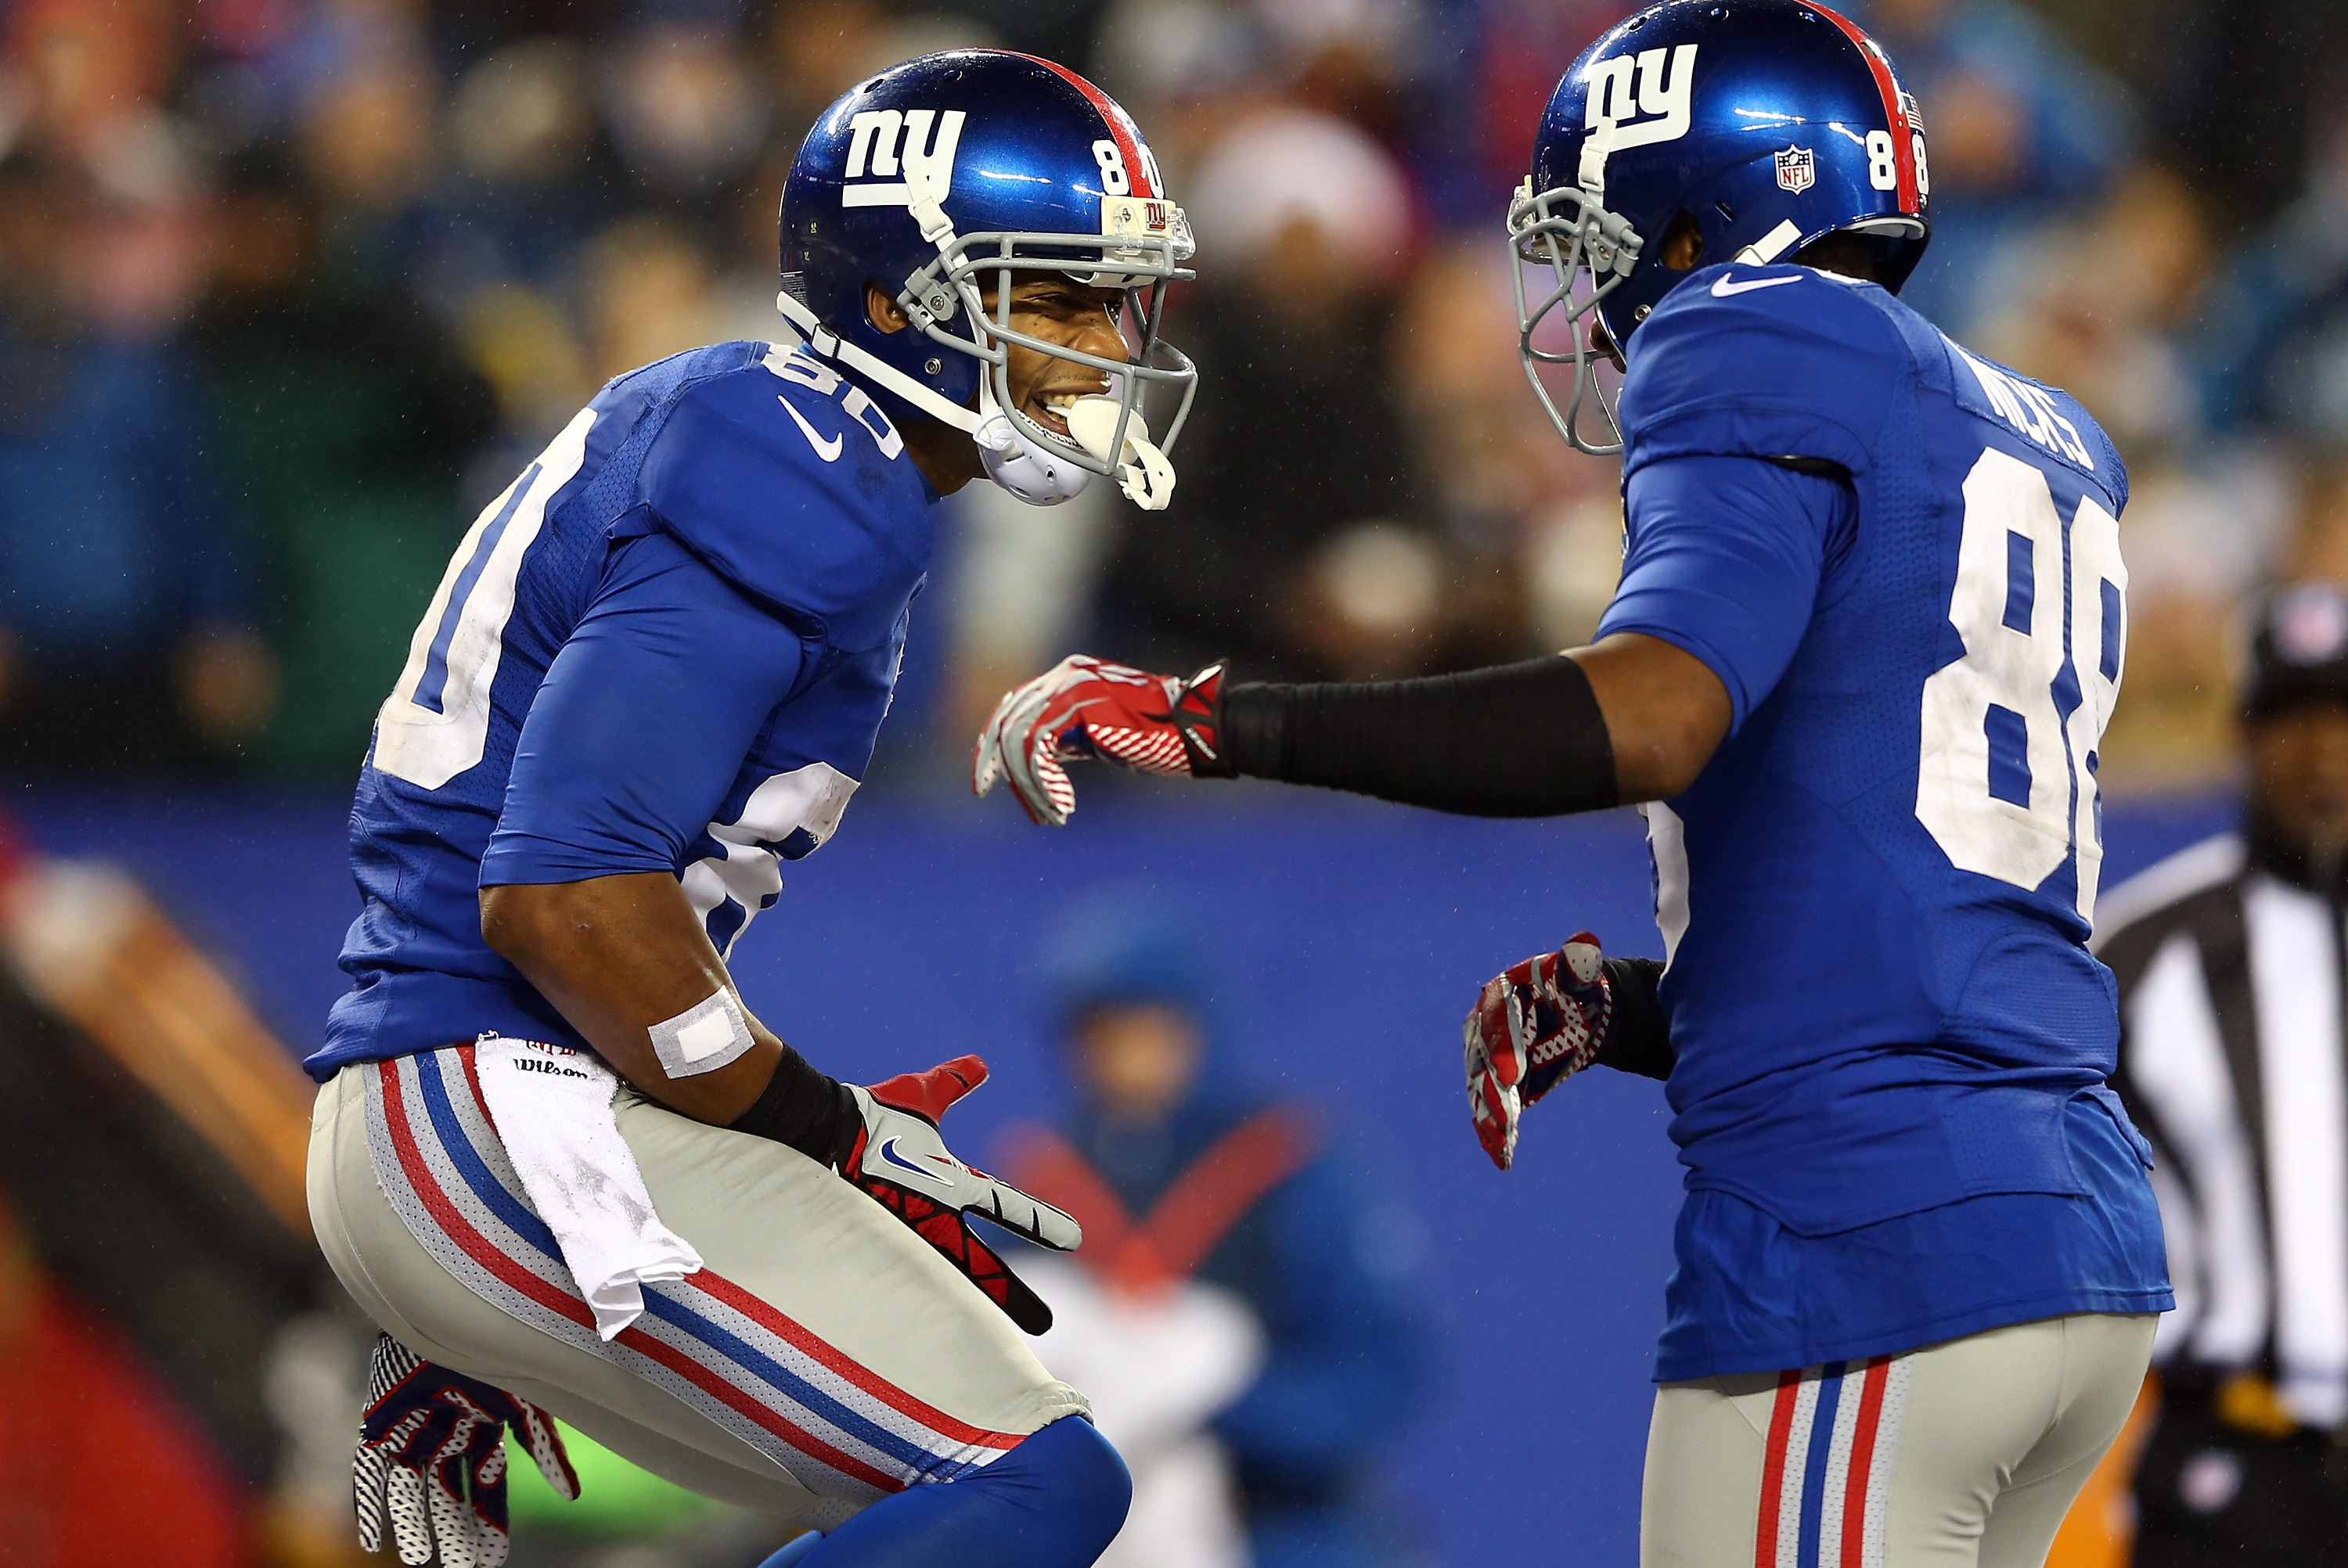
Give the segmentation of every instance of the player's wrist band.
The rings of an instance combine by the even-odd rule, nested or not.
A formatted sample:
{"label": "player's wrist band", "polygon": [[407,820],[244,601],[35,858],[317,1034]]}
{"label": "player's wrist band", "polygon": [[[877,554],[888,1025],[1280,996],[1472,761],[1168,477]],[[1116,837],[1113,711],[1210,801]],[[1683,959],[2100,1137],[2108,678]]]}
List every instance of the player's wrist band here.
{"label": "player's wrist band", "polygon": [[1448,812],[1495,817],[1538,817],[1612,807],[1619,801],[1611,737],[1586,675],[1575,660],[1558,655],[1466,672],[1393,682],[1295,684],[1226,682],[1220,693],[1217,730],[1226,765],[1240,774],[1335,788]]}
{"label": "player's wrist band", "polygon": [[833,1163],[843,1130],[860,1122],[855,1102],[845,1085],[815,1069],[786,1045],[770,1081],[750,1107],[728,1124],[728,1129],[772,1139],[827,1165]]}
{"label": "player's wrist band", "polygon": [[1667,1080],[1675,1062],[1667,1020],[1656,992],[1664,966],[1657,959],[1609,958],[1601,960],[1612,1005],[1608,1030],[1591,1061],[1618,1071],[1660,1080]]}

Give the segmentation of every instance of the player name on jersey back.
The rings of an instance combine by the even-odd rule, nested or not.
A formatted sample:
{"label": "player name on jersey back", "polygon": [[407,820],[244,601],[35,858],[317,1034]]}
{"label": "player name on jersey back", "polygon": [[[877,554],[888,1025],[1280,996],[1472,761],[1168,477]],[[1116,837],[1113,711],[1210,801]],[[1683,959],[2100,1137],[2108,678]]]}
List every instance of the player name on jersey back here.
{"label": "player name on jersey back", "polygon": [[1949,352],[1971,373],[1971,379],[1954,378],[1952,390],[1958,405],[1984,418],[2002,420],[2046,452],[2092,475],[2097,468],[2077,425],[2062,412],[2057,395],[2049,389],[1979,359],[1944,336]]}

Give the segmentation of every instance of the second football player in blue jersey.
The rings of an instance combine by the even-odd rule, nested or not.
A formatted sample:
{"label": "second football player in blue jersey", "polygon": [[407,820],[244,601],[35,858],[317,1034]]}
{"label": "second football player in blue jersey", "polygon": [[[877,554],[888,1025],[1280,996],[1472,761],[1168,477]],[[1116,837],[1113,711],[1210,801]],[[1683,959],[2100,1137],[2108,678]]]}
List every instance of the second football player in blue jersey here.
{"label": "second football player in blue jersey", "polygon": [[[1094,755],[1155,771],[1317,784],[1457,812],[1532,816],[1639,802],[1648,817],[1663,961],[1604,959],[1590,937],[1516,966],[1486,987],[1466,1026],[1476,1132],[1505,1170],[1525,1106],[1593,1059],[1666,1077],[1685,1181],[1647,1461],[1643,1561],[1694,1568],[1942,1563],[2033,1568],[2133,1404],[2169,1292],[2145,1145],[2106,1086],[2117,1039],[2111,979],[2085,948],[2102,853],[2096,754],[2121,677],[2127,578],[2117,544],[2127,485],[2117,453],[2076,401],[1963,350],[1895,298],[1927,241],[1928,159],[1918,110],[1872,38],[1806,0],[1682,1],[1637,14],[1597,40],[1566,77],[1546,111],[1508,232],[1512,256],[1545,280],[1520,313],[1527,362],[1562,368],[1550,414],[1578,447],[1622,454],[1627,529],[1622,580],[1591,645],[1556,657],[1426,681],[1296,686],[1247,682],[1219,668],[1184,681],[1076,659],[1006,697],[977,750],[978,787],[1005,778],[1038,821],[1063,820],[1075,801],[1062,762]],[[1628,365],[1611,415],[1591,374],[1600,352]],[[1570,1354],[1570,1325],[1547,1324],[1535,1342]]]}
{"label": "second football player in blue jersey", "polygon": [[1148,391],[1178,427],[1194,373],[1156,333],[1167,285],[1188,275],[1189,229],[1125,111],[1074,73],[1025,55],[968,50],[882,71],[832,106],[801,147],[781,206],[782,309],[800,341],[726,343],[615,378],[489,507],[459,545],[381,713],[353,809],[352,859],[363,902],[342,956],[352,980],[307,1068],[323,1086],[311,1151],[312,1214],[336,1274],[383,1329],[356,1465],[362,1535],[371,1551],[387,1530],[404,1563],[490,1568],[504,1556],[502,1433],[514,1427],[559,1487],[572,1484],[549,1412],[684,1486],[830,1532],[804,1558],[810,1568],[1088,1564],[1121,1526],[1130,1483],[1076,1391],[1049,1376],[1014,1327],[1042,1333],[1049,1312],[967,1228],[972,1211],[1054,1247],[1077,1244],[1073,1220],[953,1158],[935,1123],[985,1072],[975,1057],[868,1088],[835,1082],[763,1027],[732,989],[725,955],[782,887],[782,868],[832,835],[870,759],[930,556],[933,503],[979,477],[1047,505],[1102,478],[1146,507],[1164,506],[1174,474],[1141,412]]}

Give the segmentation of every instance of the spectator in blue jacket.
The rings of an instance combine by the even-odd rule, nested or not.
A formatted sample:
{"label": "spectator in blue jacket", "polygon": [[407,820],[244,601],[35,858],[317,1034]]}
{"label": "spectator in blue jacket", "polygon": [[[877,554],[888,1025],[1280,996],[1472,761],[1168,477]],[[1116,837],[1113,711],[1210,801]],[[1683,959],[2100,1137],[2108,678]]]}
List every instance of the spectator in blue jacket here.
{"label": "spectator in blue jacket", "polygon": [[2124,165],[2140,134],[2136,111],[2119,84],[2012,0],[1868,0],[1850,8],[1881,42],[1924,110],[1934,243],[1902,292],[1902,298],[1951,333],[1964,336],[1995,299],[2014,243],[2039,224],[2096,200]]}
{"label": "spectator in blue jacket", "polygon": [[2223,433],[2275,432],[2333,456],[2348,452],[2348,59],[2342,60],[2312,99],[2305,190],[2295,202],[2232,251],[2203,322],[2198,355],[2212,423]]}
{"label": "spectator in blue jacket", "polygon": [[204,381],[163,330],[130,330],[108,316],[107,280],[137,272],[137,245],[170,245],[170,236],[105,207],[78,176],[20,153],[0,167],[0,768],[12,772],[174,768],[216,757],[266,721],[273,695],[273,667],[252,624],[243,525],[221,497],[205,438],[209,411]]}
{"label": "spectator in blue jacket", "polygon": [[[1087,909],[1057,950],[1054,979],[1077,1105],[1051,1143],[1058,1160],[1081,1162],[1070,1186],[1097,1178],[1120,1213],[1087,1218],[1081,1191],[1071,1195],[1086,1227],[1089,1267],[1186,1275],[1228,1291],[1251,1309],[1262,1328],[1261,1371],[1210,1423],[1227,1451],[1254,1568],[1371,1568],[1407,1558],[1398,1522],[1371,1501],[1375,1464],[1416,1409],[1425,1362],[1424,1334],[1404,1295],[1408,1241],[1419,1226],[1341,1146],[1324,1142],[1306,1108],[1269,1095],[1246,1082],[1214,1002],[1210,968],[1190,929],[1136,900]],[[1025,1169],[1049,1168],[1031,1138]]]}

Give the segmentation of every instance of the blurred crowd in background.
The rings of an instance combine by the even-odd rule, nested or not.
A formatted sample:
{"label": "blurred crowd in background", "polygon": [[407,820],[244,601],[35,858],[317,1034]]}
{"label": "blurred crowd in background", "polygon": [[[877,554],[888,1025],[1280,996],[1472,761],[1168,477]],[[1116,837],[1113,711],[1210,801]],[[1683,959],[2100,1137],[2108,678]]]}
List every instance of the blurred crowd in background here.
{"label": "blurred crowd in background", "polygon": [[[1075,648],[1172,670],[1228,653],[1253,674],[1399,676],[1557,650],[1587,637],[1616,583],[1622,521],[1616,465],[1570,452],[1522,384],[1501,219],[1557,77],[1628,0],[17,0],[0,10],[0,776],[223,777],[347,789],[414,628],[465,525],[608,376],[726,337],[776,338],[776,204],[798,140],[822,108],[875,68],[936,48],[996,44],[1083,68],[1136,114],[1199,235],[1198,282],[1174,296],[1168,332],[1203,372],[1170,509],[1143,514],[1104,487],[1048,510],[976,484],[956,497],[875,778],[959,778],[970,734],[1001,690]],[[2239,606],[2274,582],[2348,579],[2348,8],[2333,0],[1854,0],[1924,106],[1936,239],[1905,297],[1970,346],[2079,394],[2129,463],[2130,668],[2101,773],[2117,789],[2195,789],[2231,776]],[[1187,1172],[1243,1134],[1268,1153],[1228,1239],[1195,1246],[1196,1285],[1243,1301],[1257,1327],[1230,1339],[1224,1403],[1184,1415],[1218,1436],[1263,1564],[1319,1541],[1363,1537],[1355,1561],[1408,1560],[1411,1528],[1359,1503],[1376,1454],[1421,1401],[1425,1347],[1395,1276],[1326,1214],[1345,1156],[1290,1104],[1245,1095],[1190,958],[1109,943],[1101,919],[1056,980],[1075,1112],[1029,1151],[1061,1173],[1097,1166],[1101,1225],[1148,1238]],[[232,1173],[196,1182],[105,1070],[67,1084],[64,1038],[0,984],[9,1207],[0,1216],[0,1409],[37,1410],[42,1389],[120,1381],[127,1410],[161,1388],[31,1267],[29,1235],[183,1387],[229,1390],[198,1413],[242,1468],[304,1503],[269,1560],[323,1568],[346,1562],[344,1479],[360,1327],[311,1311],[308,1244],[247,1217]],[[251,1562],[232,1479],[155,1460],[154,1473],[211,1509],[109,1510],[111,1478],[146,1451],[82,1412],[88,1506],[41,1419],[0,1431],[0,1511],[22,1555],[36,1484],[55,1518],[170,1530],[187,1563]],[[607,1466],[572,1531],[668,1532],[657,1549],[532,1543],[556,1507],[521,1468],[522,1564],[747,1561],[742,1522]],[[153,1347],[216,1317],[278,1330],[264,1384],[185,1369]],[[1102,1278],[1063,1280],[1114,1368],[1164,1322],[1118,1316],[1120,1252],[1099,1251]],[[153,1248],[105,1219],[136,1181],[186,1238],[185,1283],[152,1292]],[[1215,1524],[1182,1497],[1186,1448],[1167,1443],[1169,1514]],[[75,1524],[82,1562],[149,1555]],[[46,1157],[43,1135],[138,1167]],[[66,1233],[107,1240],[93,1263],[55,1245]],[[1165,1425],[1139,1385],[1125,1408]]]}
{"label": "blurred crowd in background", "polygon": [[[1171,668],[1227,652],[1263,674],[1393,676],[1560,648],[1588,633],[1614,584],[1621,519],[1613,465],[1569,453],[1520,383],[1499,221],[1545,95],[1622,0],[18,0],[0,48],[0,771],[349,776],[452,543],[477,507],[609,376],[678,349],[730,336],[777,337],[775,209],[795,146],[819,108],[873,68],[934,48],[990,43],[1051,55],[1088,71],[1138,117],[1200,234],[1199,282],[1175,298],[1169,333],[1203,367],[1172,508],[1139,514],[1102,487],[1069,507],[1039,512],[972,486],[921,618],[884,772],[942,774],[1003,685],[1075,647]],[[2202,784],[2229,768],[2232,617],[2245,589],[2281,578],[2348,576],[2348,22],[2319,1],[1853,0],[1921,98],[1933,153],[1935,243],[1907,297],[1972,346],[2075,391],[2117,438],[2136,481],[2125,529],[2136,635],[2105,776],[2120,788]]]}

